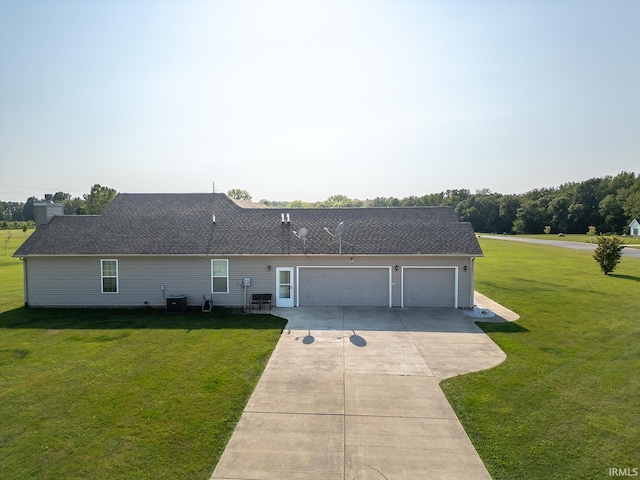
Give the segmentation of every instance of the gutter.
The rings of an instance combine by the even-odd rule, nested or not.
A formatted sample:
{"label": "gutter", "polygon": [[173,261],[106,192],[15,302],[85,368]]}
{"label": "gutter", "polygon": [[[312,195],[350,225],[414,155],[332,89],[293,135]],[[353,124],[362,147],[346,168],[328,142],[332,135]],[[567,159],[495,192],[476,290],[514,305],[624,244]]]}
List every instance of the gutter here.
{"label": "gutter", "polygon": [[185,254],[132,253],[119,253],[110,252],[106,253],[76,254],[35,254],[11,255],[15,258],[27,259],[27,257],[40,258],[56,257],[60,258],[67,257],[81,257],[106,258],[107,256],[116,257],[187,257],[294,257],[391,257],[396,256],[419,257],[429,256],[430,257],[484,257],[484,253],[447,253],[443,254],[423,253],[355,253],[351,254],[325,253],[297,253],[293,254],[271,253],[262,253],[256,254],[246,253],[207,253]]}
{"label": "gutter", "polygon": [[23,263],[23,271],[24,293],[24,303],[25,309],[29,307],[28,302],[28,282],[27,263],[27,259],[23,257],[20,257]]}

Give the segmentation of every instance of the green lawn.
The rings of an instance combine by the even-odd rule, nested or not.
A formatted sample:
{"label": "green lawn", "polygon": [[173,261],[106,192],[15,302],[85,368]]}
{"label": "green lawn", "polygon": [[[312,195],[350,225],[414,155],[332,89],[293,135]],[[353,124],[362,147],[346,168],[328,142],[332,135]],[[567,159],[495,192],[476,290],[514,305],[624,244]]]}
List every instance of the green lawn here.
{"label": "green lawn", "polygon": [[640,259],[623,258],[617,270],[609,276],[603,275],[590,253],[540,245],[515,243],[480,238],[486,256],[477,260],[476,289],[520,314],[520,320],[514,324],[479,324],[507,354],[507,361],[493,369],[443,381],[441,385],[494,479],[609,478],[609,468],[640,468],[640,320]]}
{"label": "green lawn", "polygon": [[0,250],[0,473],[1,479],[208,479],[212,472],[268,360],[285,324],[283,319],[266,315],[243,315],[227,310],[215,310],[210,314],[192,312],[182,315],[169,315],[157,310],[101,310],[23,309],[22,304],[22,269],[20,260],[9,257],[25,237],[21,231],[14,235],[12,248]]}
{"label": "green lawn", "polygon": [[10,257],[24,241],[34,230],[31,230],[25,233],[20,230],[0,230],[0,313],[23,304],[23,299],[22,262],[18,259]]}

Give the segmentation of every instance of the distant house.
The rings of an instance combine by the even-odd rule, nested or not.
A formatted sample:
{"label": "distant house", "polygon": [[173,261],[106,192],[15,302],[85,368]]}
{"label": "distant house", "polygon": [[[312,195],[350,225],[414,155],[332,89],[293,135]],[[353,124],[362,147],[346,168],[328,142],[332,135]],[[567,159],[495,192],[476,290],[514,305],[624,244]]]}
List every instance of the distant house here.
{"label": "distant house", "polygon": [[164,307],[170,295],[186,295],[188,306],[200,305],[204,296],[210,296],[216,306],[243,306],[247,295],[270,292],[277,307],[312,306],[446,307],[467,308],[473,307],[474,261],[482,252],[471,225],[460,221],[451,207],[300,209],[257,208],[248,202],[236,202],[222,193],[205,194],[119,194],[101,216],[41,216],[49,221],[37,229],[13,255],[23,259],[26,307]]}
{"label": "distant house", "polygon": [[635,236],[640,236],[640,221],[637,219],[633,219],[629,225],[629,227],[630,235]]}

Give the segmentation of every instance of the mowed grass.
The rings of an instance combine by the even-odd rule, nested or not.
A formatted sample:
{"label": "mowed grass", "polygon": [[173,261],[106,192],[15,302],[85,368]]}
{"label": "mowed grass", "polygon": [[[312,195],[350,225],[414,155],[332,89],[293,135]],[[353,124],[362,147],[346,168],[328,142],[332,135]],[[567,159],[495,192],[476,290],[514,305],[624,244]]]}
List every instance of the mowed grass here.
{"label": "mowed grass", "polygon": [[226,310],[214,310],[210,315],[197,312],[169,315],[159,310],[98,310],[24,309],[22,305],[22,269],[20,260],[9,258],[14,248],[0,258],[0,479],[208,479],[220,457],[282,331],[285,320],[267,315],[243,315]]}
{"label": "mowed grass", "polygon": [[609,478],[610,468],[640,468],[640,259],[624,257],[615,272],[608,276],[603,275],[590,253],[560,248],[487,239],[480,239],[486,257],[477,260],[476,289],[520,314],[520,320],[514,324],[480,323],[482,327],[507,354],[507,361],[494,369],[442,381],[442,387],[494,479],[582,479]]}
{"label": "mowed grass", "polygon": [[22,230],[0,230],[0,313],[22,304],[24,291],[22,277],[22,263],[20,259],[10,257],[33,231],[22,232]]}

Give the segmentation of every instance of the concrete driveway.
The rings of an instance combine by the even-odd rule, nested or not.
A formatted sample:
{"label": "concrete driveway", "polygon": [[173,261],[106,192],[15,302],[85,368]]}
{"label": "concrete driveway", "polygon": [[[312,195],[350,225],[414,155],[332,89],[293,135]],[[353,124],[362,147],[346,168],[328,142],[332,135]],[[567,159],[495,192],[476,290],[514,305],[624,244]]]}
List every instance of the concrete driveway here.
{"label": "concrete driveway", "polygon": [[318,479],[355,480],[378,479],[486,479],[490,477],[455,414],[438,385],[443,378],[492,367],[502,362],[507,357],[475,324],[472,318],[455,309],[394,309],[349,307],[319,308],[274,309],[272,313],[290,320],[213,474],[212,479]]}

